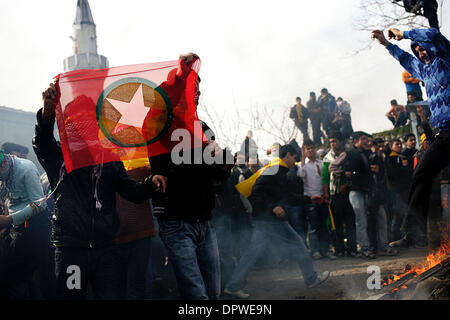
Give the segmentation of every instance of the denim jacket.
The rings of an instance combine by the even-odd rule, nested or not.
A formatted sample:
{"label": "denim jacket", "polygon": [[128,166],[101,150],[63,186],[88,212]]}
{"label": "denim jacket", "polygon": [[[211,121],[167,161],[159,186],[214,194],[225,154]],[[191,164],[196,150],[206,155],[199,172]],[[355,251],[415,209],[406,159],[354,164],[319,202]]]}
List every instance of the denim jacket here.
{"label": "denim jacket", "polygon": [[38,170],[34,163],[29,160],[16,157],[14,157],[13,176],[12,184],[9,189],[8,196],[6,203],[9,211],[13,218],[13,225],[18,225],[23,223],[35,213],[29,205],[30,203],[38,200],[44,198],[43,191]]}

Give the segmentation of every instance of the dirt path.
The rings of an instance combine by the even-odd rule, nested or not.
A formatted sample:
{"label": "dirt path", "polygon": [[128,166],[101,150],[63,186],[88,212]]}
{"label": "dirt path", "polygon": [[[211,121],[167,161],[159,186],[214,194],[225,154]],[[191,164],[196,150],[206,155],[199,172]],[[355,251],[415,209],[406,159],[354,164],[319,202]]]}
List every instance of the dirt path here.
{"label": "dirt path", "polygon": [[[401,249],[399,256],[389,257],[378,257],[377,259],[371,260],[360,258],[345,258],[334,260],[324,259],[313,262],[317,272],[318,271],[330,270],[331,274],[331,278],[317,288],[311,289],[307,289],[303,283],[303,279],[296,264],[289,261],[284,265],[269,269],[255,270],[250,273],[245,291],[249,292],[251,300],[293,300],[298,299],[313,300],[318,299],[322,300],[351,299],[362,299],[366,297],[367,287],[366,283],[369,276],[367,272],[367,267],[373,265],[380,267],[382,279],[390,274],[402,272],[407,264],[416,265],[425,262],[426,258],[426,249],[420,249],[412,248],[410,249]],[[230,297],[224,296],[223,299],[230,299]]]}

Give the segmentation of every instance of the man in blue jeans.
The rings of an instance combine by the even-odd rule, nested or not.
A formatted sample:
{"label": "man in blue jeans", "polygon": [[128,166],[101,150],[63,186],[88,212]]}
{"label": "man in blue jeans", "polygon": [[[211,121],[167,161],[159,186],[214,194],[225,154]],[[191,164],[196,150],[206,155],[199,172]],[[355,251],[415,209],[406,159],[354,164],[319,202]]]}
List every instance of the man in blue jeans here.
{"label": "man in blue jeans", "polygon": [[[220,150],[215,142],[214,134],[205,123],[201,121],[202,129],[208,142],[197,149],[180,151],[185,152],[191,151],[187,160],[177,164],[172,160],[178,155],[174,152],[160,155],[150,158],[150,163],[153,173],[163,176],[167,181],[167,190],[163,193],[156,193],[152,200],[155,215],[158,220],[160,237],[167,249],[169,259],[172,264],[181,298],[185,300],[213,300],[218,299],[220,292],[220,266],[218,246],[215,231],[211,222],[214,205],[214,181],[225,181],[230,175],[231,170],[234,165],[233,157],[228,151]],[[208,155],[208,145],[215,146],[211,151],[211,156],[217,159],[222,156],[227,159],[209,164],[204,157],[196,158],[197,154]],[[198,56],[194,54],[189,54],[183,57],[186,64],[194,63]],[[198,86],[200,82],[198,78],[195,96],[197,105],[200,92]]]}
{"label": "man in blue jeans", "polygon": [[266,167],[253,185],[249,199],[253,208],[253,231],[249,246],[240,259],[232,275],[231,279],[227,284],[224,293],[240,298],[247,298],[250,296],[242,290],[245,286],[247,276],[257,261],[264,253],[269,243],[275,242],[279,242],[282,249],[290,252],[297,262],[302,272],[305,284],[309,288],[313,288],[329,278],[329,271],[327,271],[317,274],[314,270],[312,259],[301,236],[299,236],[286,219],[286,213],[284,209],[288,192],[287,174],[290,168],[294,166],[297,153],[296,149],[290,145],[284,145],[280,149],[278,161]]}
{"label": "man in blue jeans", "polygon": [[370,244],[367,229],[368,197],[373,188],[373,180],[372,167],[369,163],[370,146],[369,143],[369,134],[361,131],[356,131],[353,135],[354,148],[346,151],[346,159],[343,167],[346,178],[350,180],[349,193],[349,199],[355,213],[356,231],[356,239],[360,246],[361,250],[359,255],[371,259],[376,258],[375,254],[370,250]]}

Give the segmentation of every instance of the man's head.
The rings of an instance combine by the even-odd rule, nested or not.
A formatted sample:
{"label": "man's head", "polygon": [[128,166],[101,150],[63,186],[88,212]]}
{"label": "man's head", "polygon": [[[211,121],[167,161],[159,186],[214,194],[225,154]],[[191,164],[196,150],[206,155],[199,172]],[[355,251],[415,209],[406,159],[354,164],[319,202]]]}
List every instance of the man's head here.
{"label": "man's head", "polygon": [[302,147],[305,153],[305,156],[310,159],[315,159],[315,145],[313,141],[311,140],[306,139],[305,141],[304,139],[303,145]]}
{"label": "man's head", "polygon": [[310,92],[310,99],[314,99],[313,100],[317,97],[316,96],[315,92]]}
{"label": "man's head", "polygon": [[418,99],[415,93],[414,92],[411,92],[407,93],[407,96],[408,102],[413,103],[411,102],[416,102]]}
{"label": "man's head", "polygon": [[416,144],[416,138],[414,134],[413,133],[409,133],[411,134],[407,134],[404,138],[404,142],[405,140],[406,147],[410,148],[414,148]]}
{"label": "man's head", "polygon": [[321,96],[326,97],[328,94],[328,90],[326,88],[322,88],[324,89],[321,89]]}
{"label": "man's head", "polygon": [[243,152],[238,151],[236,154],[236,165],[240,166],[244,166],[246,165],[245,158],[245,154],[241,153]]}
{"label": "man's head", "polygon": [[397,100],[394,99],[390,101],[391,106],[396,107],[398,105]]}
{"label": "man's head", "polygon": [[340,106],[342,104],[343,100],[343,98],[342,97],[338,97],[336,100],[337,105]]}
{"label": "man's head", "polygon": [[424,48],[417,44],[416,44],[413,49],[418,56],[420,60],[428,64],[430,63],[430,58],[428,53]]}
{"label": "man's head", "polygon": [[301,99],[300,97],[296,97],[296,103],[299,104],[300,104],[302,100]]}
{"label": "man's head", "polygon": [[1,147],[2,150],[7,154],[11,154],[18,157],[26,159],[28,155],[29,151],[30,150],[26,147],[25,146],[9,142],[5,142]]}
{"label": "man's head", "polygon": [[400,139],[395,139],[390,142],[390,146],[391,150],[397,153],[401,153],[402,151],[402,143]]}
{"label": "man's head", "polygon": [[376,152],[380,153],[383,152],[384,146],[384,140],[382,138],[378,137],[373,140],[373,145],[375,148]]}
{"label": "man's head", "polygon": [[250,138],[254,137],[253,136],[253,133],[250,129],[247,133],[247,137]]}
{"label": "man's head", "polygon": [[356,148],[360,150],[368,150],[370,149],[369,142],[369,136],[371,136],[367,133],[362,131],[357,131],[353,133],[353,142]]}
{"label": "man's head", "polygon": [[332,150],[336,153],[343,151],[344,144],[344,140],[341,132],[337,131],[333,132],[332,132],[329,137],[329,143]]}
{"label": "man's head", "polygon": [[286,164],[290,169],[294,165],[296,161],[297,151],[292,145],[287,144],[280,147],[280,151],[279,156]]}

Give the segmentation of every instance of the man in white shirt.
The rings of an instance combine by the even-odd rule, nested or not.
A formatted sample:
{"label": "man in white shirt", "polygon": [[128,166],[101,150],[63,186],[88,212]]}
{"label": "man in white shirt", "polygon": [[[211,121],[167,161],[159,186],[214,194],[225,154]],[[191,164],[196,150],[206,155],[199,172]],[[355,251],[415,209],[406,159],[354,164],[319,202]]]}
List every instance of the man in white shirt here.
{"label": "man in white shirt", "polygon": [[316,159],[315,147],[313,142],[309,140],[305,140],[302,147],[302,153],[301,162],[298,166],[298,176],[302,178],[304,183],[304,194],[310,199],[310,203],[304,206],[309,222],[309,230],[308,234],[313,257],[315,259],[319,259],[326,256],[332,259],[336,258],[329,250],[330,239],[326,222],[328,213],[327,208],[327,204],[323,196],[322,171],[322,160]]}

